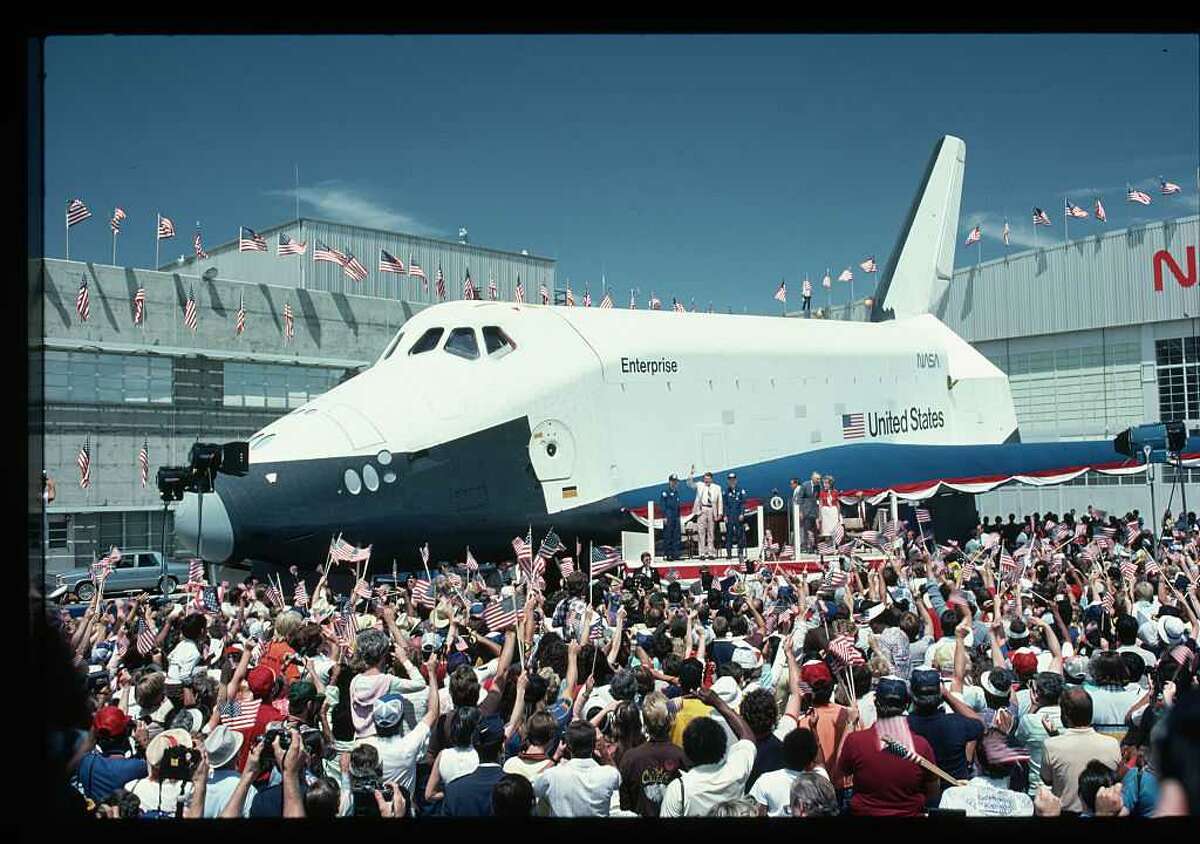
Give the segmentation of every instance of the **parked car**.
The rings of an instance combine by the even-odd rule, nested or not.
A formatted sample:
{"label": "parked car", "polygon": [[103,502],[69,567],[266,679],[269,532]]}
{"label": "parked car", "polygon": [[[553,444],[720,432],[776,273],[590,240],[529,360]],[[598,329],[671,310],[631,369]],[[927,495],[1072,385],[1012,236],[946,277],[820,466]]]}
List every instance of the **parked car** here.
{"label": "parked car", "polygon": [[[122,550],[122,557],[108,577],[105,586],[105,593],[114,595],[127,592],[156,591],[164,595],[169,595],[188,579],[188,563],[164,559],[160,552],[145,550]],[[45,580],[46,597],[50,600],[76,600],[85,602],[94,597],[96,587],[92,580],[90,567],[79,567],[62,572],[46,573]]]}

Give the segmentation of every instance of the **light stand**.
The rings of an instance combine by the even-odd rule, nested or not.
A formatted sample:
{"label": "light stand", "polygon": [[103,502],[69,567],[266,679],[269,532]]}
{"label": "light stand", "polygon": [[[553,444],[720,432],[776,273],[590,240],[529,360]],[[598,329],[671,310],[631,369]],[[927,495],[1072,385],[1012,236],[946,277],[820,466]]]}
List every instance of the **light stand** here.
{"label": "light stand", "polygon": [[1152,451],[1151,445],[1147,444],[1143,446],[1143,452],[1146,462],[1146,471],[1147,483],[1149,488],[1151,503],[1151,517],[1149,521],[1152,535],[1152,539],[1155,535],[1155,522],[1157,519],[1157,513],[1153,480],[1153,465],[1150,460]]}

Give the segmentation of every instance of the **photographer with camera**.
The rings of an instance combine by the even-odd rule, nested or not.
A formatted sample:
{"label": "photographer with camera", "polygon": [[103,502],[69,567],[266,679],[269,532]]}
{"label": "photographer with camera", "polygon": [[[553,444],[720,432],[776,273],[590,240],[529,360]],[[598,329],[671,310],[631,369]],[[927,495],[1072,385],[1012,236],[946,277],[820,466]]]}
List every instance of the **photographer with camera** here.
{"label": "photographer with camera", "polygon": [[[175,817],[180,814],[182,803],[191,799],[194,788],[194,778],[203,756],[202,752],[195,748],[190,733],[180,729],[170,729],[162,732],[149,743],[146,752],[147,776],[128,783],[126,789],[138,798],[144,815],[150,817]],[[202,811],[203,802],[202,796],[198,802],[197,810]]]}

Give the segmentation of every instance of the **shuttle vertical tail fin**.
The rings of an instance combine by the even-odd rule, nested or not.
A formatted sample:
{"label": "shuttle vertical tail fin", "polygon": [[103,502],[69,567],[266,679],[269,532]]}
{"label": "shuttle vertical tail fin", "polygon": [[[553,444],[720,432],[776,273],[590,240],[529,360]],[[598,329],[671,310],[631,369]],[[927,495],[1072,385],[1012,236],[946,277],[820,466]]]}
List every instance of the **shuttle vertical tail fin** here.
{"label": "shuttle vertical tail fin", "polygon": [[952,276],[965,162],[965,143],[957,137],[946,135],[937,144],[928,165],[923,182],[881,278],[871,315],[872,322],[922,314],[931,311],[944,294]]}

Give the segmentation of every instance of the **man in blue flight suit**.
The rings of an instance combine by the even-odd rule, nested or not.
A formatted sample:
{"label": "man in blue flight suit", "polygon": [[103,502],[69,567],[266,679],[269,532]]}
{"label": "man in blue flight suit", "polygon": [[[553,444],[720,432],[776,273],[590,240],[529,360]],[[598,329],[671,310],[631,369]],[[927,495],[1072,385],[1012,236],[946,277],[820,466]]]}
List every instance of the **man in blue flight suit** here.
{"label": "man in blue flight suit", "polygon": [[672,561],[677,560],[680,554],[681,531],[679,505],[678,480],[676,474],[670,474],[668,484],[668,488],[661,493],[660,507],[664,520],[664,529],[663,538],[665,559]]}
{"label": "man in blue flight suit", "polygon": [[736,543],[739,551],[738,559],[743,560],[745,551],[745,526],[743,522],[744,507],[747,495],[745,490],[738,486],[736,473],[730,472],[727,477],[728,481],[728,487],[724,494],[725,528],[725,546],[728,558],[732,558],[732,546]]}

